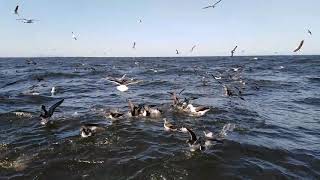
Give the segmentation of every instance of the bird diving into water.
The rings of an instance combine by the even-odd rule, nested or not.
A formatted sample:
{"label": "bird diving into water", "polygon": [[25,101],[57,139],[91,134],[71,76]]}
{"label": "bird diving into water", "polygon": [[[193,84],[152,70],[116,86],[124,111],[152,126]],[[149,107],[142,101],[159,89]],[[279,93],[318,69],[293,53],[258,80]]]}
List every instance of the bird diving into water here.
{"label": "bird diving into water", "polygon": [[302,47],[304,43],[304,40],[302,40],[299,45],[293,52],[298,52]]}
{"label": "bird diving into water", "polygon": [[233,57],[235,52],[238,47],[239,46],[235,46],[233,50],[231,52],[231,57]]}
{"label": "bird diving into water", "polygon": [[215,8],[217,4],[218,4],[223,0],[220,0],[218,1],[212,5],[207,6],[201,9]]}

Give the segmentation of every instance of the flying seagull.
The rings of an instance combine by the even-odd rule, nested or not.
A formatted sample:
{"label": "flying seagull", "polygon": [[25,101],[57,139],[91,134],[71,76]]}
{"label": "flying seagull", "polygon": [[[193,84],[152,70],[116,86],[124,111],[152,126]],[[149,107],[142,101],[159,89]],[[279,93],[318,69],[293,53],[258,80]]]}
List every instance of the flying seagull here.
{"label": "flying seagull", "polygon": [[15,14],[19,16],[18,9],[19,11],[19,5],[17,5],[14,11],[14,15]]}
{"label": "flying seagull", "polygon": [[220,0],[218,1],[212,5],[205,7],[202,9],[215,8],[217,4],[218,4],[223,0]]}
{"label": "flying seagull", "polygon": [[15,20],[19,20],[23,22],[24,23],[31,24],[35,22],[33,21],[37,21],[39,20],[31,19],[27,19],[23,18],[21,19],[17,19]]}
{"label": "flying seagull", "polygon": [[177,48],[176,50],[176,54],[179,54],[179,52]]}
{"label": "flying seagull", "polygon": [[136,42],[134,42],[132,48],[132,49],[136,49]]}
{"label": "flying seagull", "polygon": [[231,57],[233,57],[235,52],[238,47],[239,46],[235,46],[233,50],[231,52]]}
{"label": "flying seagull", "polygon": [[302,40],[299,45],[293,52],[295,52],[299,51],[302,47],[304,43],[304,40]]}
{"label": "flying seagull", "polygon": [[196,45],[195,45],[191,48],[190,52],[193,52],[196,47]]}
{"label": "flying seagull", "polygon": [[73,31],[72,33],[72,38],[75,40],[77,40],[77,38],[75,34],[74,33]]}
{"label": "flying seagull", "polygon": [[312,36],[312,32],[308,29],[308,33]]}

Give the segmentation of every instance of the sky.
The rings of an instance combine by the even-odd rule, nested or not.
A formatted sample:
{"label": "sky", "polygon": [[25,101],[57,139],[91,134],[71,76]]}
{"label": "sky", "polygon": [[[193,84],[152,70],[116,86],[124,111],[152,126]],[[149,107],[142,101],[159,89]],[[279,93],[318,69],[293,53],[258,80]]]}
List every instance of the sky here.
{"label": "sky", "polygon": [[[320,54],[320,20],[320,0],[223,0],[216,8],[203,10],[202,8],[213,3],[213,0],[0,0],[0,57],[34,57],[57,56],[104,56],[108,57],[173,56],[229,56],[234,46],[238,45],[236,55],[295,55],[309,55]],[[20,6],[20,18],[30,18],[39,20],[32,24],[25,24],[15,19],[19,18],[13,13],[16,4]],[[301,52],[296,53],[292,52],[304,38],[305,42]],[[75,33],[78,37],[77,41],[73,40],[71,32]],[[197,46],[191,54],[190,50],[193,45]],[[311,37],[307,32],[308,28],[313,32]],[[132,49],[133,42],[136,42],[136,49]],[[177,49],[181,51],[179,55],[175,55]],[[138,23],[140,18],[143,23]]]}

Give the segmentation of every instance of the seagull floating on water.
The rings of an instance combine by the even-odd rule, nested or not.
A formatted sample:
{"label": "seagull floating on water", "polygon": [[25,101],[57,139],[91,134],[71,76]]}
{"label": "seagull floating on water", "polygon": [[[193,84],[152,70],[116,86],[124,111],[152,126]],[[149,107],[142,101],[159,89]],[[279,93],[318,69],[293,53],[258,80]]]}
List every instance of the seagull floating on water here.
{"label": "seagull floating on water", "polygon": [[167,131],[177,131],[178,129],[175,125],[169,122],[168,122],[166,118],[162,119],[164,120],[164,129]]}
{"label": "seagull floating on water", "polygon": [[43,125],[46,125],[50,120],[50,119],[52,116],[56,108],[62,104],[64,100],[65,99],[63,99],[59,101],[50,107],[48,111],[46,110],[46,106],[42,105],[41,108],[42,109],[44,113],[42,113],[40,114],[41,122],[39,122]]}
{"label": "seagull floating on water", "polygon": [[82,138],[85,138],[90,137],[96,134],[97,133],[104,131],[105,129],[104,127],[100,127],[100,125],[99,124],[89,123],[87,124],[85,124],[81,126],[80,130],[80,134]]}
{"label": "seagull floating on water", "polygon": [[126,78],[126,74],[125,74],[120,78],[107,78],[107,80],[114,83],[118,85],[117,87],[117,91],[118,90],[122,92],[124,92],[128,90],[130,88],[126,87],[129,85],[136,84],[142,82],[141,80],[135,80]]}

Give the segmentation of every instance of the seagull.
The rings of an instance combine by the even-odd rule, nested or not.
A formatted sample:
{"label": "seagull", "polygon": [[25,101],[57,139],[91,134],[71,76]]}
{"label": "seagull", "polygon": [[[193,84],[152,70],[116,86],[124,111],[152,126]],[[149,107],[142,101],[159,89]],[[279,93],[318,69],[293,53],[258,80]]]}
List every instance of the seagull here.
{"label": "seagull", "polygon": [[15,20],[19,20],[23,22],[24,23],[31,24],[35,22],[33,21],[39,21],[35,19],[30,19],[20,18],[22,19],[17,19]]}
{"label": "seagull", "polygon": [[147,116],[147,114],[146,110],[145,110],[143,105],[136,106],[138,105],[133,104],[131,100],[128,100],[128,104],[130,112],[129,113],[130,115],[134,117],[139,116]]}
{"label": "seagull", "polygon": [[114,83],[118,85],[117,87],[117,91],[118,90],[122,92],[124,92],[128,90],[129,88],[126,86],[132,84],[136,84],[142,82],[141,80],[126,79],[125,76],[127,75],[125,74],[120,78],[107,78],[107,80]]}
{"label": "seagull", "polygon": [[75,40],[77,40],[77,38],[75,34],[74,33],[73,31],[72,33],[72,38]]}
{"label": "seagull", "polygon": [[19,5],[17,5],[14,11],[14,15],[15,14],[19,16],[18,9],[19,11]]}
{"label": "seagull", "polygon": [[124,117],[124,113],[119,112],[115,111],[116,112],[112,112],[108,113],[108,117],[113,120],[116,120]]}
{"label": "seagull", "polygon": [[309,30],[308,29],[308,33],[312,36],[312,32]]}
{"label": "seagull", "polygon": [[304,43],[304,40],[302,40],[299,45],[293,52],[298,52],[302,47]]}
{"label": "seagull", "polygon": [[188,104],[187,109],[189,112],[190,113],[195,116],[201,116],[205,115],[209,110],[210,112],[210,109],[211,108],[202,106],[196,107],[195,108],[192,104]]}
{"label": "seagull", "polygon": [[48,111],[46,110],[46,106],[42,105],[41,108],[42,109],[44,113],[42,113],[40,114],[41,122],[39,122],[43,125],[46,125],[49,121],[53,114],[56,108],[62,104],[64,100],[65,99],[63,99],[59,101],[50,107]]}
{"label": "seagull", "polygon": [[82,138],[86,138],[92,136],[96,133],[98,133],[104,131],[105,129],[104,127],[100,127],[100,125],[99,124],[87,123],[89,124],[85,124],[81,126],[80,130],[80,134]]}
{"label": "seagull", "polygon": [[218,4],[223,0],[220,0],[218,1],[212,5],[205,7],[202,9],[215,8],[217,4]]}
{"label": "seagull", "polygon": [[176,54],[179,54],[179,52],[177,48],[176,50]]}
{"label": "seagull", "polygon": [[178,129],[176,126],[169,122],[168,122],[166,118],[162,119],[164,120],[164,125],[165,131],[177,131]]}
{"label": "seagull", "polygon": [[136,42],[134,42],[133,45],[132,49],[136,49]]}
{"label": "seagull", "polygon": [[139,19],[139,23],[142,23],[142,19]]}
{"label": "seagull", "polygon": [[196,47],[196,45],[195,45],[191,48],[190,52],[193,52]]}
{"label": "seagull", "polygon": [[202,144],[202,140],[201,138],[197,138],[196,134],[191,130],[188,128],[183,127],[182,129],[181,127],[181,131],[185,132],[186,129],[190,136],[190,137],[191,138],[186,141],[187,142],[190,148],[190,151],[195,152],[193,151],[201,150],[201,151],[205,150],[205,148]]}
{"label": "seagull", "polygon": [[233,57],[236,50],[238,46],[235,46],[233,50],[231,52],[231,57]]}

